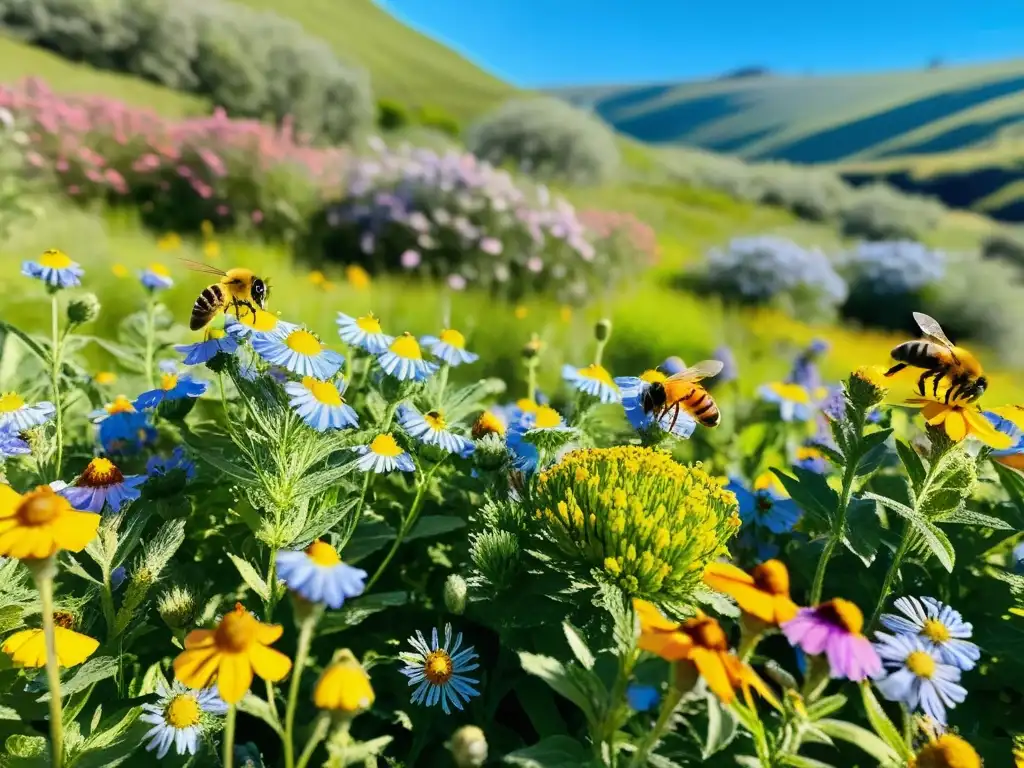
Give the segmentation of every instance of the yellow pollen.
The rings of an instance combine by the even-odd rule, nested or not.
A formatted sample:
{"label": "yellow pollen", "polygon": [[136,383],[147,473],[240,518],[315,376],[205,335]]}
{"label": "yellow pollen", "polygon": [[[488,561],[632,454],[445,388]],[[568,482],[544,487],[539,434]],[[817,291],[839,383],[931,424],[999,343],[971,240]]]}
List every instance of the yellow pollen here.
{"label": "yellow pollen", "polygon": [[42,486],[25,495],[18,507],[16,514],[21,524],[25,526],[42,526],[50,523],[56,519],[63,513],[70,510],[70,503],[47,486]]}
{"label": "yellow pollen", "polygon": [[313,397],[320,403],[331,406],[339,406],[343,403],[343,399],[334,383],[315,379],[311,377],[304,377],[302,381],[303,386],[312,393]]}
{"label": "yellow pollen", "polygon": [[245,308],[245,311],[240,312],[238,319],[242,324],[251,328],[256,331],[265,332],[273,330],[278,324],[278,319],[276,315],[258,308],[253,312]]}
{"label": "yellow pollen", "polygon": [[235,609],[224,616],[215,632],[215,643],[222,650],[233,653],[238,653],[245,650],[254,641],[258,623],[244,608],[241,604],[236,604]]}
{"label": "yellow pollen", "polygon": [[477,420],[473,427],[472,432],[474,439],[479,439],[490,433],[501,435],[505,435],[505,425],[495,414],[490,411],[484,411]]}
{"label": "yellow pollen", "polygon": [[533,413],[538,410],[539,406],[535,401],[527,398],[522,398],[516,401],[516,406],[525,413]]}
{"label": "yellow pollen", "polygon": [[424,664],[424,670],[425,676],[430,683],[434,685],[442,685],[446,683],[451,679],[453,672],[453,667],[450,655],[442,649],[438,649],[429,653],[426,658]]}
{"label": "yellow pollen", "polygon": [[441,411],[434,410],[429,412],[424,415],[424,420],[433,430],[438,431],[446,429],[446,422]]}
{"label": "yellow pollen", "polygon": [[393,457],[401,455],[404,451],[390,434],[380,434],[370,443],[370,451],[376,455]]}
{"label": "yellow pollen", "polygon": [[218,340],[224,338],[227,334],[221,329],[209,328],[207,335],[208,340]]}
{"label": "yellow pollen", "polygon": [[535,428],[544,429],[558,427],[562,421],[561,417],[557,411],[547,406],[540,406],[536,409],[535,422]]}
{"label": "yellow pollen", "polygon": [[646,383],[660,383],[665,381],[668,377],[663,373],[654,369],[649,369],[642,374],[639,378]]}
{"label": "yellow pollen", "polygon": [[117,380],[117,376],[115,373],[107,371],[101,371],[96,374],[94,378],[96,383],[102,386],[106,386],[114,384]]}
{"label": "yellow pollen", "polygon": [[934,619],[927,619],[924,623],[921,634],[936,643],[942,643],[951,639],[950,633],[947,627],[940,622]]}
{"label": "yellow pollen", "polygon": [[823,618],[845,629],[852,634],[860,634],[863,628],[864,621],[862,611],[853,603],[842,598],[837,598],[818,606],[817,611]]}
{"label": "yellow pollen", "polygon": [[149,265],[149,271],[154,274],[163,277],[170,277],[170,272],[166,266],[162,264],[158,263],[153,263]]}
{"label": "yellow pollen", "polygon": [[906,664],[907,668],[914,674],[919,677],[930,678],[934,675],[936,667],[935,661],[929,653],[922,651],[914,651],[907,657]]}
{"label": "yellow pollen", "polygon": [[7,413],[19,410],[25,406],[25,401],[21,396],[14,392],[9,392],[0,396],[0,413]]}
{"label": "yellow pollen", "polygon": [[40,258],[38,263],[44,267],[58,269],[63,269],[72,266],[74,262],[62,251],[52,249],[44,252]]}
{"label": "yellow pollen", "polygon": [[88,465],[78,480],[78,484],[93,487],[113,485],[122,482],[124,478],[122,473],[112,462],[105,458],[95,458]]}
{"label": "yellow pollen", "polygon": [[171,700],[164,715],[167,723],[176,729],[181,730],[197,725],[200,719],[200,708],[195,697],[190,694],[182,694]]}
{"label": "yellow pollen", "polygon": [[341,560],[336,550],[331,546],[323,541],[317,540],[312,543],[306,550],[306,554],[316,565],[328,567],[338,565]]}
{"label": "yellow pollen", "polygon": [[379,320],[371,313],[368,314],[357,318],[355,322],[358,328],[367,333],[376,334],[382,333],[382,329]]}
{"label": "yellow pollen", "polygon": [[584,368],[578,369],[578,374],[582,377],[598,381],[616,390],[618,389],[608,371],[602,366],[596,364],[592,364]]}
{"label": "yellow pollen", "polygon": [[412,335],[407,332],[395,339],[390,346],[390,350],[400,357],[407,359],[418,360],[422,359],[422,355],[419,344]]}
{"label": "yellow pollen", "polygon": [[918,754],[914,765],[918,768],[982,768],[981,758],[971,745],[956,735],[947,733],[940,736],[923,747]]}
{"label": "yellow pollen", "polygon": [[161,383],[161,389],[165,391],[172,391],[178,384],[178,378],[177,374],[169,373],[162,374]]}
{"label": "yellow pollen", "polygon": [[296,353],[307,356],[315,356],[320,354],[322,350],[321,342],[310,332],[303,330],[297,330],[290,333],[285,342],[287,347]]}
{"label": "yellow pollen", "polygon": [[462,333],[456,330],[448,329],[441,330],[439,337],[440,341],[458,349],[464,349],[465,345],[465,339]]}
{"label": "yellow pollen", "polygon": [[118,395],[113,402],[105,406],[106,412],[111,415],[119,413],[128,413],[135,412],[135,408],[131,401],[127,399],[124,395]]}

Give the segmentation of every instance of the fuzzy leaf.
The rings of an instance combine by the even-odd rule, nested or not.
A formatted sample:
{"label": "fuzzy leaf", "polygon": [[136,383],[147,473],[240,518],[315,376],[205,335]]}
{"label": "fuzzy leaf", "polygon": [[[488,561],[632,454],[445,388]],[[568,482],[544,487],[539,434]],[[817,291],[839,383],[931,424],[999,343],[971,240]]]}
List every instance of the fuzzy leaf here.
{"label": "fuzzy leaf", "polygon": [[831,737],[853,744],[863,750],[881,765],[899,762],[899,755],[893,748],[871,731],[851,723],[833,719],[822,719],[817,721],[816,726]]}
{"label": "fuzzy leaf", "polygon": [[265,580],[259,575],[254,566],[247,561],[229,552],[227,555],[235,566],[243,580],[259,597],[266,601],[270,599],[270,589]]}
{"label": "fuzzy leaf", "polygon": [[587,670],[591,670],[595,663],[595,658],[582,635],[566,620],[562,625],[564,633],[571,649],[578,662]]}
{"label": "fuzzy leaf", "polygon": [[540,678],[559,694],[576,704],[590,720],[594,720],[594,708],[587,692],[574,680],[565,666],[559,661],[551,657],[520,651],[519,656],[523,670]]}
{"label": "fuzzy leaf", "polygon": [[523,748],[506,754],[502,762],[522,768],[584,768],[592,764],[589,754],[582,744],[567,736],[558,735],[547,738],[530,747]]}
{"label": "fuzzy leaf", "polygon": [[924,520],[914,523],[915,530],[920,534],[925,544],[947,571],[952,572],[955,561],[955,549],[946,534],[929,521]]}
{"label": "fuzzy leaf", "polygon": [[920,492],[927,473],[923,462],[921,458],[910,444],[902,441],[896,440],[896,446],[900,459],[910,478],[915,494]]}
{"label": "fuzzy leaf", "polygon": [[[74,675],[68,680],[61,682],[60,693],[62,697],[82,691],[98,682],[114,676],[118,672],[119,666],[118,661],[111,657],[93,657],[76,669]],[[51,695],[47,692],[38,698],[38,702],[49,701]]]}
{"label": "fuzzy leaf", "polygon": [[607,610],[612,617],[613,623],[612,633],[616,651],[621,657],[635,650],[639,635],[639,624],[638,619],[626,597],[619,588],[601,581],[598,586],[599,592],[596,602]]}
{"label": "fuzzy leaf", "polygon": [[255,485],[258,481],[257,476],[249,469],[236,463],[218,452],[204,447],[189,440],[187,432],[182,435],[187,445],[195,450],[198,457],[212,467],[238,482],[248,485]]}
{"label": "fuzzy leaf", "polygon": [[706,760],[727,747],[735,737],[738,731],[738,722],[731,710],[723,706],[717,696],[709,693],[706,697],[707,706],[708,728],[706,738],[702,747],[702,758]]}
{"label": "fuzzy leaf", "polygon": [[272,709],[267,701],[249,692],[244,697],[238,704],[238,709],[261,720],[269,726],[278,736],[283,738],[284,734],[282,727],[278,720],[274,714]]}
{"label": "fuzzy leaf", "polygon": [[353,471],[356,465],[356,461],[349,461],[342,465],[306,475],[295,485],[294,491],[296,498],[311,498],[338,484],[341,480]]}
{"label": "fuzzy leaf", "polygon": [[776,468],[772,469],[794,501],[807,513],[818,518],[823,523],[830,526],[838,505],[839,500],[835,491],[829,487],[824,476],[799,467],[791,467],[788,471],[793,472],[794,477]]}
{"label": "fuzzy leaf", "polygon": [[85,569],[75,558],[68,554],[65,554],[66,566],[66,571],[90,582],[98,586],[102,586],[102,581],[89,574]]}
{"label": "fuzzy leaf", "polygon": [[454,516],[432,515],[420,518],[406,537],[406,541],[418,538],[436,537],[464,527],[467,523],[463,518]]}
{"label": "fuzzy leaf", "polygon": [[879,517],[875,500],[860,498],[853,498],[848,506],[846,521],[846,530],[844,534],[843,543],[853,554],[857,556],[866,567],[870,567],[876,556],[881,543],[882,535],[882,526]]}
{"label": "fuzzy leaf", "polygon": [[956,524],[975,525],[990,528],[997,530],[1014,530],[1014,527],[1003,520],[999,518],[981,513],[967,508],[962,508],[943,516],[940,522]]}
{"label": "fuzzy leaf", "polygon": [[862,699],[867,717],[874,731],[886,745],[895,751],[901,760],[907,761],[912,758],[913,754],[903,739],[899,731],[889,718],[873,693],[870,682],[863,682],[860,686]]}

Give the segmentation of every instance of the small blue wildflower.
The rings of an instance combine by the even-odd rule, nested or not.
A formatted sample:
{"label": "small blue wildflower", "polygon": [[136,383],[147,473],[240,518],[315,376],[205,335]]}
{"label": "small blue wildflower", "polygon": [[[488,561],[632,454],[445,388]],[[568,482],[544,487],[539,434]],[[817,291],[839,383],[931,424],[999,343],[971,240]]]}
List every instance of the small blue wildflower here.
{"label": "small blue wildflower", "polygon": [[798,421],[808,421],[813,417],[814,407],[810,392],[804,387],[797,384],[781,382],[776,382],[760,386],[758,393],[761,399],[778,405],[780,418],[785,422]]}
{"label": "small blue wildflower", "polygon": [[731,478],[726,488],[736,495],[739,506],[740,518],[744,524],[752,524],[776,534],[786,533],[792,530],[801,517],[801,511],[794,501],[788,497],[776,476],[769,471],[757,477],[753,485],[753,489],[748,489],[738,478]]}
{"label": "small blue wildflower", "polygon": [[443,329],[438,336],[424,336],[420,338],[419,343],[428,349],[433,356],[454,367],[463,364],[475,362],[479,359],[478,355],[465,350],[465,337],[459,331],[450,329]]}
{"label": "small blue wildflower", "polygon": [[31,453],[31,449],[27,442],[21,438],[20,434],[9,427],[2,427],[0,430],[0,459],[3,459],[20,455],[26,455]]}
{"label": "small blue wildflower", "polygon": [[353,449],[362,457],[357,461],[356,468],[364,472],[387,473],[397,470],[405,472],[415,472],[415,465],[410,455],[402,449],[390,434],[379,434],[369,445],[354,446]]}
{"label": "small blue wildflower", "polygon": [[596,364],[592,364],[580,369],[566,363],[562,370],[562,378],[576,389],[581,392],[597,399],[602,403],[608,404],[618,402],[622,399],[618,386],[604,367]]}
{"label": "small blue wildflower", "polygon": [[307,376],[300,382],[289,382],[284,385],[291,407],[307,425],[318,431],[323,432],[329,429],[344,429],[358,426],[358,417],[355,411],[344,401],[342,388],[334,381],[323,381]]}
{"label": "small blue wildflower", "polygon": [[278,551],[276,558],[278,576],[284,581],[287,587],[304,599],[313,603],[322,603],[333,609],[341,608],[346,599],[357,597],[362,594],[365,588],[366,571],[343,563],[336,550],[325,542],[317,540],[303,551]]}
{"label": "small blue wildflower", "polygon": [[432,410],[425,414],[408,404],[403,402],[398,408],[398,420],[404,430],[413,438],[425,444],[436,446],[449,453],[456,454],[463,458],[467,458],[474,452],[475,446],[472,441],[451,431],[441,410]]}
{"label": "small blue wildflower", "polygon": [[180,375],[173,373],[163,373],[161,380],[161,384],[159,388],[142,393],[136,400],[134,404],[136,409],[141,410],[155,408],[162,403],[189,398],[198,398],[207,391],[208,382],[195,380],[188,375]]}
{"label": "small blue wildflower", "polygon": [[178,445],[168,457],[154,455],[147,461],[146,472],[149,477],[156,477],[165,476],[173,472],[179,471],[184,472],[186,480],[190,481],[194,479],[196,471],[195,463],[188,459],[183,448]]}
{"label": "small blue wildflower", "polygon": [[60,250],[47,250],[35,261],[25,261],[22,265],[22,274],[26,276],[41,280],[53,289],[60,289],[80,286],[84,270]]}
{"label": "small blue wildflower", "polygon": [[123,475],[116,465],[106,458],[94,458],[72,485],[66,487],[60,492],[76,510],[101,513],[106,505],[114,512],[118,512],[123,506],[141,497],[140,487],[148,478],[144,475]]}
{"label": "small blue wildflower", "polygon": [[874,684],[887,700],[902,703],[911,711],[919,709],[942,726],[947,725],[946,710],[954,707],[965,700],[968,691],[959,683],[962,671],[954,666],[941,662],[935,652],[927,650],[919,637],[906,635],[892,636],[876,632],[879,642],[872,644],[889,675]]}
{"label": "small blue wildflower", "polygon": [[972,623],[964,622],[962,615],[954,609],[931,597],[902,597],[895,600],[894,607],[904,615],[884,614],[880,617],[880,623],[887,629],[898,634],[919,637],[926,649],[936,652],[940,661],[966,671],[973,669],[980,657],[980,647],[969,641],[973,630]]}
{"label": "small blue wildflower", "polygon": [[547,406],[539,406],[532,412],[525,413],[520,420],[509,428],[506,435],[506,445],[512,457],[512,464],[518,471],[530,473],[536,470],[540,459],[540,454],[537,446],[527,439],[533,432],[549,430],[554,431],[572,431],[565,425],[560,413]]}
{"label": "small blue wildflower", "polygon": [[184,356],[184,364],[188,366],[200,365],[206,363],[218,354],[223,353],[227,355],[233,355],[238,350],[239,342],[235,337],[218,330],[210,330],[208,338],[202,341],[187,345],[178,345],[173,348]]}
{"label": "small blue wildflower", "polygon": [[646,712],[653,709],[657,706],[660,699],[660,694],[657,688],[649,685],[631,684],[627,688],[626,696],[630,708],[638,712]]}
{"label": "small blue wildflower", "polygon": [[56,410],[55,406],[47,401],[42,401],[32,405],[27,404],[23,397],[15,392],[0,393],[0,429],[9,429],[19,433],[47,422],[54,417]]}
{"label": "small blue wildflower", "polygon": [[680,373],[686,369],[686,365],[682,358],[678,356],[670,356],[663,361],[660,368],[664,373],[670,376]]}
{"label": "small blue wildflower", "polygon": [[343,365],[344,358],[340,353],[326,349],[319,339],[309,331],[301,328],[292,331],[286,335],[262,334],[253,338],[252,345],[255,352],[272,365],[278,365],[297,375],[323,380],[328,380],[334,377]]}
{"label": "small blue wildflower", "polygon": [[119,566],[111,572],[110,580],[112,589],[116,591],[123,583],[127,574],[125,566]]}
{"label": "small blue wildflower", "polygon": [[402,381],[424,381],[440,368],[437,364],[423,360],[420,347],[416,339],[408,332],[393,341],[386,350],[377,357],[378,363],[385,373]]}
{"label": "small blue wildflower", "polygon": [[356,318],[347,315],[339,311],[337,322],[340,337],[346,344],[363,350],[374,355],[383,354],[394,340],[394,338],[382,332],[379,320],[372,313]]}
{"label": "small blue wildflower", "polygon": [[154,263],[140,273],[140,279],[144,287],[153,292],[170,289],[175,284],[166,266],[156,263]]}
{"label": "small blue wildflower", "polygon": [[444,645],[440,644],[437,630],[433,629],[430,643],[419,630],[407,640],[416,652],[401,652],[400,659],[407,665],[401,671],[409,680],[409,686],[416,686],[410,703],[432,706],[440,703],[445,714],[450,714],[449,704],[462,711],[464,702],[480,693],[473,686],[478,685],[479,681],[465,675],[479,667],[477,655],[472,646],[462,649],[463,634],[459,633],[452,644],[452,626],[446,623],[444,630]]}

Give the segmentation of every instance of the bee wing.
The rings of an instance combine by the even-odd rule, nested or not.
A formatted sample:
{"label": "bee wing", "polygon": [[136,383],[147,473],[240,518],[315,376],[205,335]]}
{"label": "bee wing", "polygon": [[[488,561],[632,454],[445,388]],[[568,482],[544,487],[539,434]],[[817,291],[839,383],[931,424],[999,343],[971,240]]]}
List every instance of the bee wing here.
{"label": "bee wing", "polygon": [[667,378],[665,382],[681,382],[698,381],[705,378],[716,376],[724,368],[724,364],[720,361],[716,360],[704,360],[682,371]]}
{"label": "bee wing", "polygon": [[933,318],[923,313],[914,312],[913,317],[924,335],[939,344],[951,349],[954,347],[953,343],[947,338],[938,322]]}
{"label": "bee wing", "polygon": [[180,257],[179,260],[183,262],[186,267],[190,270],[200,272],[217,275],[222,277],[227,275],[227,273],[220,269],[204,263]]}

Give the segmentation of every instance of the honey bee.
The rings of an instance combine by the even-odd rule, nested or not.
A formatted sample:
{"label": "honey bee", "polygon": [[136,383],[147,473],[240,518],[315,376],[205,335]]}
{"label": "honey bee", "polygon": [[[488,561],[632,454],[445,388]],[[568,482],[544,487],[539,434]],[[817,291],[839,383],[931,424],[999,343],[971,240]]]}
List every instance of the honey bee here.
{"label": "honey bee", "polygon": [[662,382],[651,384],[644,394],[641,404],[644,412],[652,415],[659,420],[671,410],[673,414],[671,423],[667,431],[671,431],[675,426],[680,410],[684,410],[705,427],[716,427],[720,422],[721,414],[712,396],[698,382],[703,379],[717,375],[724,367],[722,362],[715,360],[705,360],[669,377]]}
{"label": "honey bee", "polygon": [[220,280],[203,289],[193,306],[190,321],[190,330],[197,331],[207,326],[219,310],[226,313],[234,309],[236,317],[240,319],[241,308],[245,307],[254,314],[257,308],[263,309],[270,293],[269,282],[256,276],[253,271],[246,268],[235,268],[225,271],[200,262],[183,259],[189,269],[219,276]]}
{"label": "honey bee", "polygon": [[968,350],[954,345],[945,335],[938,322],[926,314],[916,312],[912,315],[926,338],[921,340],[904,342],[893,349],[890,356],[898,362],[884,374],[889,377],[908,367],[923,369],[917,383],[917,391],[924,398],[928,379],[932,379],[932,396],[938,398],[940,382],[945,379],[950,383],[943,398],[948,405],[952,398],[973,402],[982,396],[988,383],[980,363]]}

